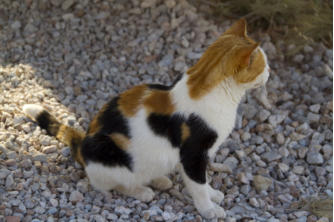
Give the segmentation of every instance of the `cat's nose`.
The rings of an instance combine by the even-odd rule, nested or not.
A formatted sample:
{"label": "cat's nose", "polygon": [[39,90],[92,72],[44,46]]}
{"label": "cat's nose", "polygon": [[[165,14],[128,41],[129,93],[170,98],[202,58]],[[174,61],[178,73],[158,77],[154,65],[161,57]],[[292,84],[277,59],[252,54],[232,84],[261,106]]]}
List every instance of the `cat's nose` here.
{"label": "cat's nose", "polygon": [[271,69],[269,67],[268,70],[269,74],[271,71]]}

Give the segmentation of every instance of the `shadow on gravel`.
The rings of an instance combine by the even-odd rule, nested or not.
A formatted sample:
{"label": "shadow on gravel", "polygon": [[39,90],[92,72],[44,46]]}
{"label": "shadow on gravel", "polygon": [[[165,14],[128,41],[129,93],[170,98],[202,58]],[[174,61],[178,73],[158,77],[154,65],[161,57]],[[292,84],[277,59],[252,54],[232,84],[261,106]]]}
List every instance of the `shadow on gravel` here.
{"label": "shadow on gravel", "polygon": [[[31,66],[35,71],[35,77],[37,82],[46,89],[51,89],[57,100],[65,106],[80,119],[80,125],[86,128],[89,121],[99,108],[112,97],[134,85],[142,83],[170,83],[180,73],[186,69],[184,56],[188,53],[196,59],[199,55],[188,49],[188,39],[198,42],[193,47],[199,46],[203,39],[194,39],[195,33],[189,32],[195,28],[187,25],[181,29],[176,30],[176,25],[182,21],[175,21],[175,13],[181,13],[182,8],[173,12],[173,17],[166,6],[154,11],[149,6],[142,8],[137,1],[137,6],[133,7],[132,3],[122,4],[120,0],[112,3],[106,1],[93,4],[84,1],[80,4],[73,1],[70,5],[62,4],[54,5],[56,1],[26,1],[26,3],[19,5],[16,12],[3,10],[1,24],[3,28],[1,39],[1,51],[5,51],[0,57],[0,64],[4,66],[13,66],[19,64],[25,64]],[[183,46],[175,45],[183,41]],[[152,22],[155,18],[158,22]]]}

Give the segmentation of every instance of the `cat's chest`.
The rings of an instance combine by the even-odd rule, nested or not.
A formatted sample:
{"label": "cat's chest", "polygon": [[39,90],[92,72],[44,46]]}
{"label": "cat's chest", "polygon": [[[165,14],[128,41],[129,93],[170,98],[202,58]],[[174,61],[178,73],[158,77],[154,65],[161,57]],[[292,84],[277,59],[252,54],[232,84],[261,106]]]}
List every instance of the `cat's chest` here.
{"label": "cat's chest", "polygon": [[224,140],[229,134],[232,130],[235,124],[235,122],[237,111],[236,113],[237,106],[232,106],[216,104],[212,105],[213,104],[204,104],[206,103],[200,104],[201,103],[193,105],[193,107],[197,106],[197,108],[193,110],[188,109],[190,110],[185,109],[180,111],[186,113],[186,115],[190,116],[190,115],[194,114],[200,117],[207,126],[212,129],[216,132],[218,136],[217,140]]}
{"label": "cat's chest", "polygon": [[211,96],[202,101],[184,100],[178,103],[177,104],[178,111],[188,116],[195,115],[202,119],[204,124],[215,132],[217,136],[215,143],[210,147],[209,152],[209,156],[213,157],[219,147],[229,135],[234,127],[237,111],[237,104],[225,102],[224,98]]}
{"label": "cat's chest", "polygon": [[203,120],[205,121],[207,125],[217,133],[217,137],[216,141],[209,151],[210,156],[211,156],[216,152],[218,148],[224,141],[226,139],[233,129],[235,124],[236,115],[236,111],[232,110],[226,110],[224,111],[217,112],[213,111],[208,113],[202,112],[204,113],[199,113],[198,115],[202,116]]}
{"label": "cat's chest", "polygon": [[183,113],[187,116],[194,114],[198,115],[208,126],[217,132],[219,139],[226,138],[233,128],[235,122],[238,104],[238,102],[232,100],[231,97],[225,94],[219,89],[215,89],[209,94],[202,98],[198,100],[191,99],[188,95],[187,87],[182,87],[185,83],[181,84],[186,80],[182,80],[179,87],[178,85],[175,90],[171,92],[176,108],[177,112]]}

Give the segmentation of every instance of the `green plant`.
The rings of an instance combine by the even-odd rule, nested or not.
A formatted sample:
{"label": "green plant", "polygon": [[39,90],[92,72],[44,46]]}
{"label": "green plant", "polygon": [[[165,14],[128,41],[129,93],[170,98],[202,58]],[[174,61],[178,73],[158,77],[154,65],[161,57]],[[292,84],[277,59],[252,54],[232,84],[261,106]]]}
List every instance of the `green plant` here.
{"label": "green plant", "polygon": [[289,42],[299,45],[310,44],[313,42],[323,42],[327,47],[332,47],[333,4],[332,1],[326,0],[212,0],[210,1],[200,1],[200,4],[206,4],[210,6],[212,10],[212,14],[216,19],[220,20],[224,17],[231,18],[238,18],[243,17],[247,19],[248,23],[252,30],[261,29],[280,38],[284,37]]}

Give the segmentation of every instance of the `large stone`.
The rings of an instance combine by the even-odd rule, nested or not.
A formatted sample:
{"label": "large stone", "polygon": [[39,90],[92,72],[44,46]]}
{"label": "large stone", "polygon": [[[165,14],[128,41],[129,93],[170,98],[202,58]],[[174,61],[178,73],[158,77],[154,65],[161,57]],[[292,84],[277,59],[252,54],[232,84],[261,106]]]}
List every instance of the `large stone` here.
{"label": "large stone", "polygon": [[324,160],[322,155],[318,152],[311,151],[311,153],[310,151],[307,155],[307,159],[306,159],[309,164],[317,165],[318,164],[323,164]]}
{"label": "large stone", "polygon": [[242,172],[238,174],[237,177],[240,182],[244,184],[249,184],[249,179],[244,172]]}
{"label": "large stone", "polygon": [[63,10],[66,10],[70,8],[75,2],[74,0],[65,0],[62,4],[62,6],[61,6]]}
{"label": "large stone", "polygon": [[168,8],[173,8],[176,4],[175,0],[166,0],[165,3]]}
{"label": "large stone", "polygon": [[289,166],[284,163],[279,163],[278,165],[279,169],[283,172],[287,172],[289,170]]}
{"label": "large stone", "polygon": [[258,111],[255,106],[254,106],[250,104],[241,104],[242,110],[243,113],[246,118],[250,120],[251,119],[256,115]]}
{"label": "large stone", "polygon": [[21,22],[20,21],[16,21],[12,23],[11,26],[12,29],[17,30],[21,27]]}
{"label": "large stone", "polygon": [[273,126],[275,127],[283,121],[286,117],[286,115],[284,114],[276,114],[278,115],[273,115],[269,117],[269,123]]}
{"label": "large stone", "polygon": [[283,145],[285,141],[284,135],[282,133],[278,133],[276,137],[276,140],[279,145]]}
{"label": "large stone", "polygon": [[41,153],[36,153],[33,158],[34,161],[46,162],[47,160],[47,156],[45,154]]}
{"label": "large stone", "polygon": [[269,117],[271,113],[267,110],[265,109],[261,109],[257,116],[258,116],[258,118],[261,122],[265,121]]}
{"label": "large stone", "polygon": [[256,207],[254,208],[258,208],[260,206],[256,198],[252,197],[254,198],[250,198],[249,202],[251,206]]}
{"label": "large stone", "polygon": [[4,168],[2,169],[0,169],[0,179],[2,179],[6,178],[9,173],[10,175],[10,171]]}
{"label": "large stone", "polygon": [[260,175],[256,175],[255,177],[254,175],[253,182],[254,186],[257,191],[259,192],[263,191],[267,191],[270,186],[271,186],[272,182],[272,180],[271,179]]}
{"label": "large stone", "polygon": [[51,146],[44,147],[43,149],[43,153],[47,154],[56,152],[57,151],[57,147],[55,145],[51,145]]}
{"label": "large stone", "polygon": [[309,114],[308,112],[307,119],[310,123],[315,122],[319,122],[320,118],[320,115],[319,114],[315,114],[310,112]]}
{"label": "large stone", "polygon": [[7,219],[4,221],[9,222],[20,222],[20,217],[18,216],[6,216],[5,218]]}
{"label": "large stone", "polygon": [[268,162],[270,162],[281,159],[282,156],[277,152],[275,151],[271,151],[267,152],[262,155],[261,154],[262,159],[263,159]]}
{"label": "large stone", "polygon": [[233,171],[237,166],[239,162],[235,157],[231,156],[232,157],[228,157],[223,163],[223,164],[228,170],[229,168],[232,173]]}
{"label": "large stone", "polygon": [[78,191],[73,191],[70,196],[69,199],[71,202],[79,202],[83,200],[84,198],[84,196]]}
{"label": "large stone", "polygon": [[156,3],[158,1],[154,0],[145,0],[141,3],[141,7],[143,8],[146,8],[153,7]]}
{"label": "large stone", "polygon": [[301,54],[297,54],[293,59],[293,61],[297,63],[301,63],[303,61],[304,57],[305,56]]}
{"label": "large stone", "polygon": [[12,174],[9,174],[6,179],[6,180],[5,184],[6,188],[12,188],[15,182]]}
{"label": "large stone", "polygon": [[310,111],[314,112],[315,113],[319,113],[320,107],[321,109],[320,104],[315,104],[313,105],[312,105],[309,107]]}
{"label": "large stone", "polygon": [[120,207],[116,207],[115,210],[116,213],[123,215],[123,214],[128,215],[132,212],[132,210],[123,206],[118,206]]}
{"label": "large stone", "polygon": [[168,54],[166,55],[165,55],[159,63],[159,66],[166,67],[167,67],[172,64],[174,58],[172,54]]}
{"label": "large stone", "polygon": [[216,172],[219,172],[232,173],[232,169],[228,166],[224,164],[218,163],[211,163],[210,166],[211,169]]}

